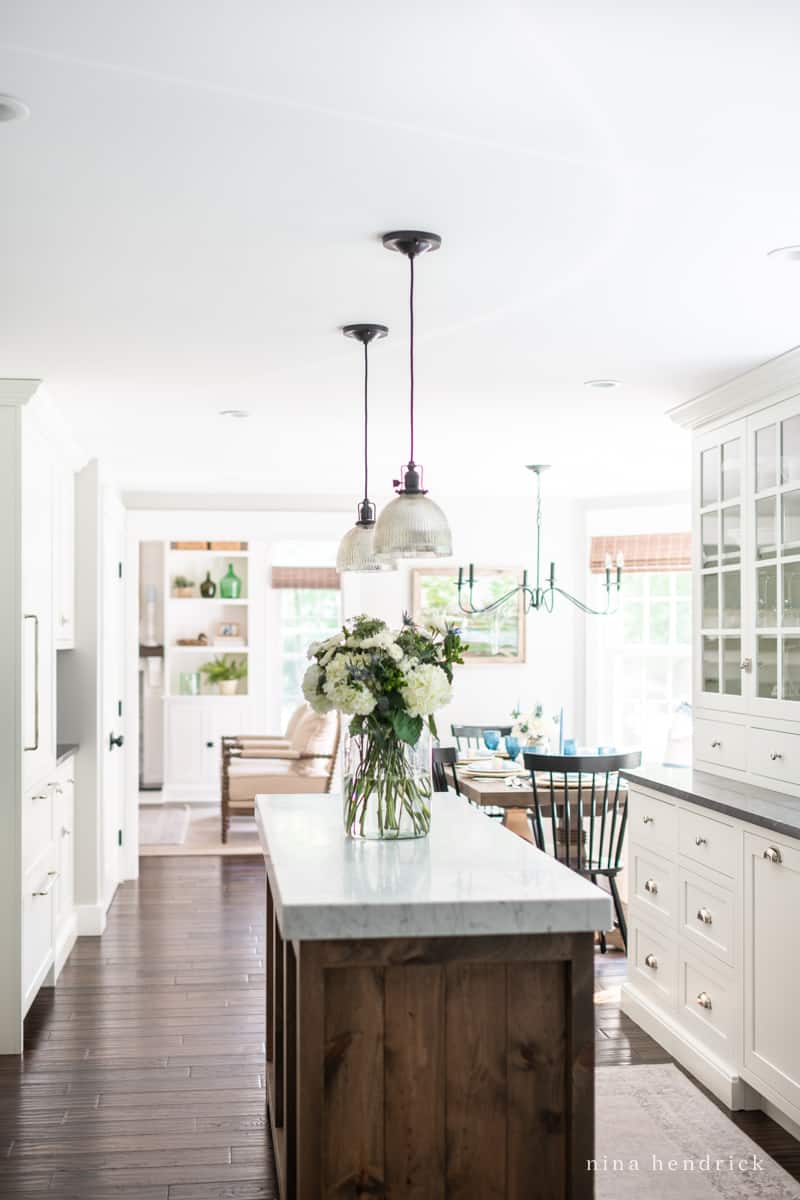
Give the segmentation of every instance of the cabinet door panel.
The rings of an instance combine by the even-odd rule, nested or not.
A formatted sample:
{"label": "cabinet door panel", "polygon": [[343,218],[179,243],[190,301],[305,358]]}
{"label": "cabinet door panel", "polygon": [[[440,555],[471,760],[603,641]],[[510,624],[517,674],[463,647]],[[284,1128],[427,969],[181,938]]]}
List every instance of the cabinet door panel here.
{"label": "cabinet door panel", "polygon": [[167,704],[166,769],[165,784],[183,786],[198,785],[204,783],[205,715],[202,706],[190,703],[171,702]]}
{"label": "cabinet door panel", "polygon": [[22,607],[23,611],[22,656],[23,788],[27,790],[44,779],[55,766],[54,709],[54,679],[52,611],[52,551],[53,469],[51,452],[46,440],[32,421],[26,419],[23,425],[22,452]]}
{"label": "cabinet door panel", "polygon": [[800,908],[800,844],[745,833],[745,1065],[751,1073],[800,1111],[800,972],[797,967],[796,915]]}

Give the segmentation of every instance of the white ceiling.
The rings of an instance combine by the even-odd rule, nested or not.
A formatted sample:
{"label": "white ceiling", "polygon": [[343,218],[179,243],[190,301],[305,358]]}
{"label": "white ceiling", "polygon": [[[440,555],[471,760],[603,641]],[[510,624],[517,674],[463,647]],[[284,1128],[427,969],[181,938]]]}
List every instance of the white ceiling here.
{"label": "white ceiling", "polygon": [[[800,269],[766,260],[770,247],[800,241],[798,18],[793,0],[632,2],[413,0],[391,5],[370,1],[170,0],[5,0],[0,35],[0,90],[25,99],[32,116],[0,127],[3,190],[0,376],[43,376],[86,449],[107,459],[125,487],[358,494],[359,348],[336,332],[346,321],[384,321],[393,335],[373,350],[373,494],[382,500],[406,450],[406,263],[380,248],[379,233],[398,226],[441,232],[445,245],[418,265],[418,455],[434,494],[530,492],[527,461],[553,461],[552,490],[581,496],[675,489],[687,481],[686,437],[662,416],[667,408],[797,343]],[[601,375],[624,381],[614,393],[587,390],[582,381]],[[229,406],[251,409],[250,421],[226,422],[216,412]]]}

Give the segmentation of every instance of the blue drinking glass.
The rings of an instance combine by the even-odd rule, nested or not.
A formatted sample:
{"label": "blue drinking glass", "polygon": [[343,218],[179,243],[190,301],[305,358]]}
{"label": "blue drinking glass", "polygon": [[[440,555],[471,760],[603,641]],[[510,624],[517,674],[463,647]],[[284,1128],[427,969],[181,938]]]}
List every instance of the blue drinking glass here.
{"label": "blue drinking glass", "polygon": [[505,739],[505,748],[509,758],[513,761],[516,759],[520,751],[520,743],[518,737],[509,735]]}
{"label": "blue drinking glass", "polygon": [[499,730],[495,729],[485,729],[483,732],[483,739],[486,747],[489,751],[493,752],[499,747],[501,735]]}
{"label": "blue drinking glass", "polygon": [[577,754],[576,743],[575,739],[571,738],[565,738],[563,745],[563,754],[567,756],[574,756]]}

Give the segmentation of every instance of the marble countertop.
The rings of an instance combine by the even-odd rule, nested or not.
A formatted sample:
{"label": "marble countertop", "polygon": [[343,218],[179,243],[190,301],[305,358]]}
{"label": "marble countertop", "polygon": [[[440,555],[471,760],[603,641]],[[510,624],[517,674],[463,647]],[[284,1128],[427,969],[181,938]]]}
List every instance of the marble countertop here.
{"label": "marble countertop", "polygon": [[59,765],[68,758],[76,753],[80,748],[78,743],[58,743],[56,751],[56,765]]}
{"label": "marble countertop", "polygon": [[652,789],[790,837],[800,838],[800,798],[754,785],[744,781],[733,780],[689,768],[654,766],[620,773],[632,783],[637,782]]}
{"label": "marble countertop", "polygon": [[593,931],[612,927],[610,896],[455,796],[443,793],[433,796],[431,832],[427,838],[393,842],[359,842],[344,837],[341,802],[337,795],[257,796],[256,815],[274,900],[285,939],[301,940],[490,935]]}

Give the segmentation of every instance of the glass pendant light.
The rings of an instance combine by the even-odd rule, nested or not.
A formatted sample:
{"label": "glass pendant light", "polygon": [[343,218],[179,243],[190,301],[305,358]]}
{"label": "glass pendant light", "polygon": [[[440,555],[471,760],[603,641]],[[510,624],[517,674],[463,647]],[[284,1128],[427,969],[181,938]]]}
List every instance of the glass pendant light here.
{"label": "glass pendant light", "polygon": [[415,259],[421,254],[439,249],[441,242],[440,235],[418,231],[395,231],[383,235],[383,247],[408,256],[410,268],[409,310],[410,324],[409,353],[410,371],[410,459],[403,469],[402,482],[395,480],[396,497],[380,512],[375,528],[374,547],[376,555],[391,559],[445,557],[452,555],[452,537],[446,517],[441,508],[430,499],[422,485],[422,467],[414,461],[414,272]]}
{"label": "glass pendant light", "polygon": [[386,571],[396,569],[395,561],[389,556],[378,559],[374,552],[375,506],[368,498],[368,347],[372,341],[386,337],[389,331],[386,326],[374,324],[354,324],[343,327],[343,334],[360,342],[364,350],[364,497],[357,509],[357,523],[342,537],[337,554],[336,567],[338,572],[363,572]]}

